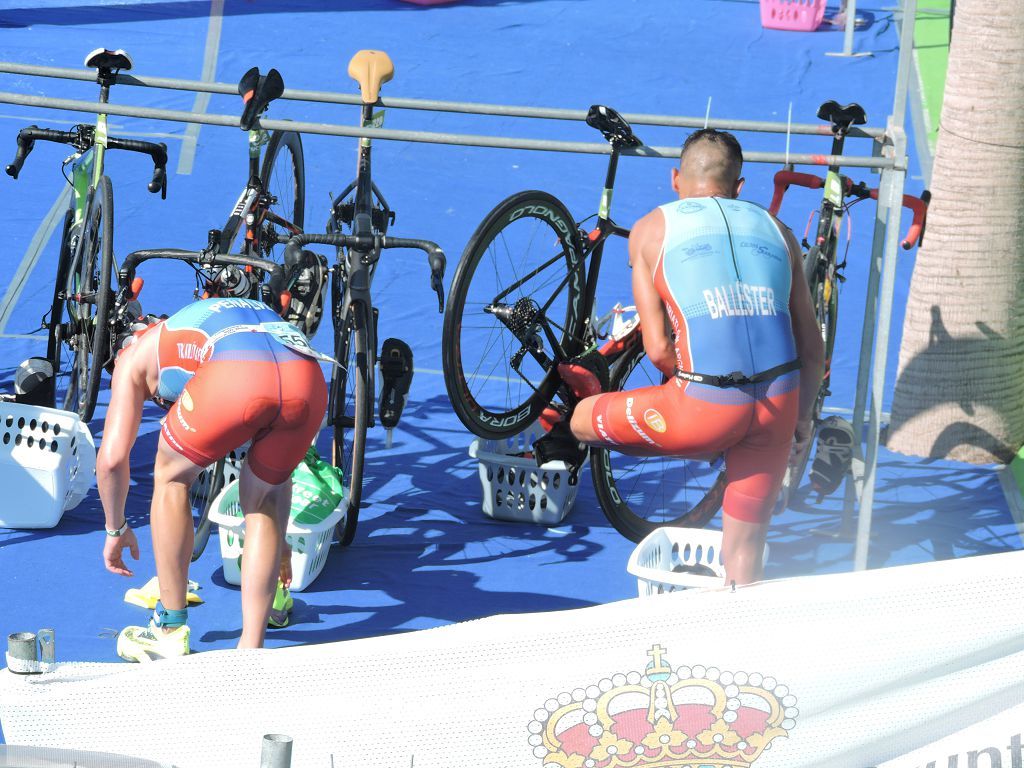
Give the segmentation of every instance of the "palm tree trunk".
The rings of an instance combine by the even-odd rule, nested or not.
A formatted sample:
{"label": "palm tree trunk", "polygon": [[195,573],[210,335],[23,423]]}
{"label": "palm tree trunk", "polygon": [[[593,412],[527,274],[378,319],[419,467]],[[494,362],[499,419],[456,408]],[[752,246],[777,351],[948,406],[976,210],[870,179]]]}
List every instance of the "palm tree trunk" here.
{"label": "palm tree trunk", "polygon": [[1008,462],[1024,441],[1024,0],[958,0],[933,170],[932,193],[926,240],[917,255],[906,313],[887,447],[903,453],[979,463]]}

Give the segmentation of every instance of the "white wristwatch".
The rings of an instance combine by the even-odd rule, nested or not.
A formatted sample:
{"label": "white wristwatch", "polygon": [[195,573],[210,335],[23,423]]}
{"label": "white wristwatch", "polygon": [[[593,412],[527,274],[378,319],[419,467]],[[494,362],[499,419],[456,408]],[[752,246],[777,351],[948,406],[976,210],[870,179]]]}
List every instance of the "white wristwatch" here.
{"label": "white wristwatch", "polygon": [[128,522],[126,518],[121,527],[114,529],[105,529],[107,536],[114,537],[119,537],[123,535],[128,528]]}

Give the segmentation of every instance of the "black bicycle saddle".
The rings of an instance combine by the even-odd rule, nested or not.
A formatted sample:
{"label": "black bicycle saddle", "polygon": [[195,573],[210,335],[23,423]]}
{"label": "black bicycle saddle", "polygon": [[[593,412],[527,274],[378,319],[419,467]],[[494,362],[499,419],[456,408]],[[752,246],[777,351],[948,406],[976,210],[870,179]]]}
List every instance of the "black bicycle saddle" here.
{"label": "black bicycle saddle", "polygon": [[828,100],[820,106],[817,113],[817,118],[830,122],[834,133],[846,133],[852,125],[862,125],[866,123],[866,115],[864,110],[858,103],[851,103],[841,107],[835,100]]}
{"label": "black bicycle saddle", "polygon": [[271,102],[281,96],[284,90],[284,85],[282,77],[276,69],[271,69],[265,76],[260,75],[258,67],[254,67],[245,73],[239,82],[238,91],[245,105],[240,121],[240,128],[245,131],[252,130],[258,119],[265,111]]}
{"label": "black bicycle saddle", "polygon": [[104,70],[119,70],[127,72],[132,69],[132,61],[129,55],[124,51],[120,49],[114,51],[102,48],[99,48],[92,51],[86,56],[84,64],[86,67]]}
{"label": "black bicycle saddle", "polygon": [[630,126],[626,120],[612,108],[601,105],[592,105],[589,110],[585,122],[590,126],[601,131],[607,141],[615,147],[629,147],[642,146],[642,142],[634,135]]}

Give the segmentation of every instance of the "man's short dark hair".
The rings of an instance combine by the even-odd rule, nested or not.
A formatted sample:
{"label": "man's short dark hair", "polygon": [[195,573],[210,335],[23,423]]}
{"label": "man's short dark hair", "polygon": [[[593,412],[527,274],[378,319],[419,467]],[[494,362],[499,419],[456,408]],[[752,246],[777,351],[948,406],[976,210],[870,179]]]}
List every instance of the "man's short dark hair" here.
{"label": "man's short dark hair", "polygon": [[737,168],[742,167],[743,157],[741,145],[732,133],[711,128],[705,128],[693,132],[688,136],[683,145],[680,156],[680,161],[686,154],[688,149],[695,144],[706,142],[713,144],[725,150],[731,162],[735,164]]}

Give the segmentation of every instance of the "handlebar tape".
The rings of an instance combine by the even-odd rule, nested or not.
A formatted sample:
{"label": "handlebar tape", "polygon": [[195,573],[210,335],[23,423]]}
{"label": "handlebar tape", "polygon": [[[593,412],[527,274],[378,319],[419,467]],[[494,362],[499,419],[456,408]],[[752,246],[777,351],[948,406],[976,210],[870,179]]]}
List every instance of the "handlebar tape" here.
{"label": "handlebar tape", "polygon": [[816,175],[786,170],[779,170],[774,177],[774,191],[771,203],[768,210],[773,215],[777,215],[781,205],[783,197],[790,185],[794,184],[811,189],[819,189],[823,187],[825,181]]}

